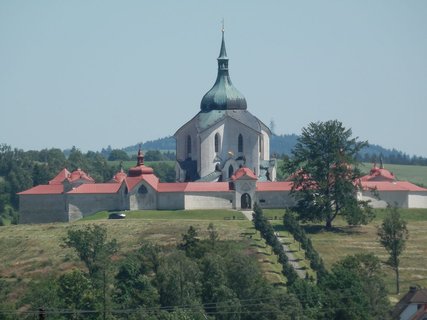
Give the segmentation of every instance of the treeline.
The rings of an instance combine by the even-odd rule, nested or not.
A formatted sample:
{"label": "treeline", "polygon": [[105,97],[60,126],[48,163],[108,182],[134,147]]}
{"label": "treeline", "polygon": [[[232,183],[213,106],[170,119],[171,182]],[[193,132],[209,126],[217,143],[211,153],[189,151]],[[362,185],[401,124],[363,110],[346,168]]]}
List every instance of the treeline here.
{"label": "treeline", "polygon": [[256,230],[260,232],[261,236],[266,242],[270,246],[271,246],[275,255],[277,255],[279,263],[282,265],[282,274],[286,277],[288,286],[295,282],[298,276],[296,272],[290,263],[281,243],[276,235],[272,226],[267,219],[263,214],[262,209],[256,204],[254,205],[253,222],[254,226]]}
{"label": "treeline", "polygon": [[[310,277],[303,279],[296,276],[294,272],[285,271],[290,276],[287,280],[287,292],[296,296],[303,309],[304,319],[345,319],[349,320],[364,319],[391,319],[390,307],[384,282],[382,278],[382,273],[380,260],[372,254],[360,254],[346,257],[333,265],[330,271],[326,270],[320,257],[312,245],[304,230],[291,212],[287,212],[284,216],[284,227],[293,235],[296,240],[300,241],[312,268],[317,274],[317,280]],[[290,267],[287,258],[281,258],[283,249],[278,248],[280,242],[277,238],[274,229],[264,215],[260,206],[255,206],[253,223],[255,227],[261,234],[268,244],[272,245],[274,253],[277,254],[284,270]]]}
{"label": "treeline", "polygon": [[[137,153],[139,149],[136,150],[135,153],[129,153],[121,149],[112,149],[110,147],[106,149],[102,148],[101,154],[109,161],[117,161],[119,160],[124,161],[137,160]],[[174,161],[176,157],[175,156],[175,152],[168,151],[162,152],[158,150],[151,150],[142,148],[142,153],[143,151],[145,161]]]}
{"label": "treeline", "polygon": [[358,160],[362,162],[375,163],[379,164],[382,158],[383,163],[391,164],[408,165],[412,165],[427,166],[427,158],[422,157],[418,156],[410,156],[400,151],[394,150],[394,152],[385,155],[381,153],[366,153],[357,155]]}
{"label": "treeline", "polygon": [[299,223],[296,217],[293,213],[289,211],[284,215],[283,219],[283,223],[285,228],[301,246],[305,253],[305,257],[310,261],[310,265],[311,269],[317,273],[318,277],[322,277],[322,275],[326,274],[326,269],[320,256],[314,248],[312,244],[311,240],[306,233]]}
{"label": "treeline", "polygon": [[[29,283],[24,297],[15,303],[4,299],[11,290],[11,284],[3,282],[0,291],[0,318],[12,320],[17,319],[34,319],[34,315],[41,314],[47,319],[137,319],[158,320],[217,319],[266,320],[305,319],[301,305],[294,295],[268,284],[264,278],[255,259],[243,252],[241,243],[220,240],[214,225],[210,224],[207,230],[202,230],[205,236],[201,240],[196,229],[190,226],[176,247],[163,247],[144,241],[139,248],[119,259],[119,248],[115,240],[109,240],[105,228],[96,225],[70,229],[62,245],[74,249],[84,266],[53,278],[42,278]],[[2,313],[7,309],[9,313]]]}

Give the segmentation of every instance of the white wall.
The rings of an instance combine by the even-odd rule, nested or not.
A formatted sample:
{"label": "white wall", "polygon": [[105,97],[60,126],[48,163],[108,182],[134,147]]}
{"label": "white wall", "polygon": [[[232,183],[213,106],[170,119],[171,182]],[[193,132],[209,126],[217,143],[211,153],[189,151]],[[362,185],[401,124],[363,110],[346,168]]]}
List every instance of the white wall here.
{"label": "white wall", "polygon": [[[134,187],[132,191],[129,195],[129,210],[155,210],[157,207],[157,193],[149,184],[143,181]],[[138,191],[142,184],[147,189],[147,193],[143,194],[139,193]]]}
{"label": "white wall", "polygon": [[191,193],[185,195],[185,209],[231,209],[233,205],[233,192],[215,192],[213,193]]}
{"label": "white wall", "polygon": [[82,217],[90,215],[97,212],[107,210],[107,211],[116,210],[124,210],[123,205],[122,196],[119,192],[114,194],[68,194],[69,217],[70,221],[76,220]]}
{"label": "white wall", "polygon": [[372,193],[373,192],[368,191],[358,192],[358,198],[363,201],[370,200],[370,205],[374,208],[386,208],[388,204],[393,205],[396,203],[399,208],[408,208],[408,191],[377,191],[379,199],[375,198]]}
{"label": "white wall", "polygon": [[427,192],[410,192],[408,196],[408,207],[411,208],[427,208]]}
{"label": "white wall", "polygon": [[19,205],[20,223],[39,223],[62,222],[68,222],[68,217],[65,197],[62,193],[58,195],[50,194],[44,195],[19,195]]}
{"label": "white wall", "polygon": [[157,194],[157,209],[162,210],[181,210],[185,209],[184,197],[184,193],[182,192],[162,192]]}
{"label": "white wall", "polygon": [[267,192],[256,192],[256,200],[261,208],[285,208],[293,206],[295,204],[295,200],[291,196],[289,191],[271,191]]}

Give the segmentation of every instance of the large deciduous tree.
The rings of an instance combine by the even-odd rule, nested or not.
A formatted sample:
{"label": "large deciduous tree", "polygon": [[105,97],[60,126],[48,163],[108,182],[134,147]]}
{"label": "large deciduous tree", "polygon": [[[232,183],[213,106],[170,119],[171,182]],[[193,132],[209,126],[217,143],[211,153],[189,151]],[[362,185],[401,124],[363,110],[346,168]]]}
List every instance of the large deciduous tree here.
{"label": "large deciduous tree", "polygon": [[400,291],[399,284],[399,272],[400,258],[399,258],[405,247],[405,243],[409,236],[409,233],[406,226],[406,222],[402,219],[398,210],[396,206],[390,207],[389,205],[387,214],[384,219],[382,223],[378,228],[378,232],[379,240],[380,244],[386,249],[390,256],[387,262],[390,266],[395,272],[396,278],[396,289],[398,295]]}
{"label": "large deciduous tree", "polygon": [[342,123],[336,120],[332,121],[311,123],[303,130],[293,151],[291,159],[285,164],[286,169],[291,176],[293,183],[291,194],[296,198],[296,206],[292,209],[299,214],[300,220],[305,221],[325,222],[327,229],[331,228],[333,220],[339,215],[343,216],[349,224],[367,224],[373,217],[373,213],[367,202],[358,200],[356,196],[358,186],[357,181],[361,176],[356,155],[368,143],[359,141],[352,137],[352,131],[343,127]]}

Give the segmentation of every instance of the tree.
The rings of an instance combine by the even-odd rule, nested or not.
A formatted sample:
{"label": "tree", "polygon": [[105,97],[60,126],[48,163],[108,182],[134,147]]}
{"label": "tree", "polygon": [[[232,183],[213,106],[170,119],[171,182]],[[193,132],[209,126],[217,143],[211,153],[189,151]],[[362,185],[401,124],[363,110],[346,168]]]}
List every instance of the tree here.
{"label": "tree", "polygon": [[145,161],[161,161],[165,160],[163,154],[158,150],[149,150],[145,152]]}
{"label": "tree", "polygon": [[368,254],[359,254],[348,256],[336,263],[334,267],[338,266],[344,268],[349,271],[354,273],[356,277],[358,277],[362,286],[362,289],[367,301],[367,305],[365,307],[365,313],[370,315],[374,319],[389,319],[388,313],[390,309],[390,305],[385,284],[383,280],[384,275],[383,275],[379,258],[370,253]]}
{"label": "tree", "polygon": [[178,249],[185,251],[186,255],[189,257],[198,258],[202,256],[203,254],[203,249],[198,238],[198,234],[196,230],[193,226],[190,226],[186,234],[182,234],[182,241],[183,242],[178,245]]}
{"label": "tree", "polygon": [[117,241],[114,239],[110,241],[107,240],[107,230],[103,227],[96,225],[91,226],[86,226],[85,229],[72,230],[68,230],[67,236],[64,240],[64,245],[71,248],[75,249],[79,257],[85,264],[88,270],[89,278],[95,285],[100,292],[100,294],[103,304],[103,312],[104,318],[106,317],[109,294],[108,290],[109,274],[108,272],[111,265],[111,256],[117,251],[118,247]]}
{"label": "tree", "polygon": [[[61,298],[63,308],[72,310],[74,314],[72,319],[81,319],[78,316],[78,310],[96,310],[98,307],[96,293],[93,287],[92,282],[87,276],[87,275],[79,270],[74,270],[71,272],[61,275],[57,281],[57,296]],[[93,315],[84,315],[84,319],[93,319],[97,317],[97,314]]]}
{"label": "tree", "polygon": [[399,284],[399,270],[400,260],[399,258],[405,247],[405,243],[409,236],[409,233],[406,226],[406,222],[402,219],[398,210],[396,206],[388,206],[387,211],[388,211],[382,223],[378,228],[377,233],[379,237],[379,241],[382,246],[386,249],[390,256],[387,262],[391,268],[395,271],[396,279],[396,289],[398,295],[400,291]]}
{"label": "tree", "polygon": [[216,248],[215,247],[216,242],[217,243],[219,239],[219,235],[213,223],[209,223],[208,228],[209,242],[211,245],[212,249]]}
{"label": "tree", "polygon": [[96,225],[91,226],[87,226],[83,229],[76,229],[68,230],[67,234],[67,238],[64,239],[65,246],[75,249],[79,257],[85,264],[91,277],[97,275],[100,271],[104,269],[106,263],[108,264],[110,257],[117,251],[118,247],[116,239],[107,242],[107,230],[103,227]]}
{"label": "tree", "polygon": [[339,214],[352,224],[366,224],[373,219],[373,212],[366,201],[360,201],[356,199],[357,186],[356,182],[362,175],[358,167],[356,156],[361,149],[366,146],[368,142],[359,142],[356,138],[352,138],[352,131],[343,127],[342,123],[336,120],[324,122],[311,123],[303,130],[293,151],[291,159],[286,164],[286,169],[293,182],[291,193],[297,201],[296,206],[292,209],[299,214],[300,220],[305,221],[325,222],[327,230],[332,228],[332,222]]}
{"label": "tree", "polygon": [[117,305],[121,308],[126,309],[130,309],[142,307],[146,308],[149,307],[155,307],[158,305],[159,295],[156,289],[152,284],[151,279],[148,274],[148,268],[140,258],[141,258],[139,254],[134,254],[128,256],[121,264],[119,271],[115,278],[116,280],[114,299]]}
{"label": "tree", "polygon": [[129,161],[130,159],[128,155],[125,151],[118,149],[112,149],[108,157],[108,160],[111,161],[121,160],[124,161]]}
{"label": "tree", "polygon": [[87,168],[87,161],[84,156],[82,152],[74,146],[71,148],[67,161],[67,166],[73,171],[79,168],[82,169],[86,170]]}
{"label": "tree", "polygon": [[175,251],[163,258],[157,273],[156,278],[160,295],[160,302],[163,307],[177,306],[196,305],[200,303],[201,284],[200,279],[201,275],[197,263],[180,251]]}

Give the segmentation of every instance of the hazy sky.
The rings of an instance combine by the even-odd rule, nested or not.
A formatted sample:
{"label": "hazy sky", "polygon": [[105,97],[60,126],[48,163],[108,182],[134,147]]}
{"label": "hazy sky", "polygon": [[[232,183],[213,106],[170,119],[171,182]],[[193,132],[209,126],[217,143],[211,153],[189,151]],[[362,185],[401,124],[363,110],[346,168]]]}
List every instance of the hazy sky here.
{"label": "hazy sky", "polygon": [[172,134],[199,111],[201,98],[215,82],[221,35],[221,19],[225,19],[225,36],[232,82],[246,98],[249,110],[268,125],[273,120],[277,134],[299,133],[310,122],[337,119],[362,139],[389,148],[397,148],[407,153],[427,156],[426,130],[427,106],[427,1],[360,0],[314,1],[199,1],[150,1],[66,0],[38,1],[0,0],[0,141],[25,150],[58,147],[62,149],[75,145],[82,150],[99,150],[105,146],[122,147]]}

